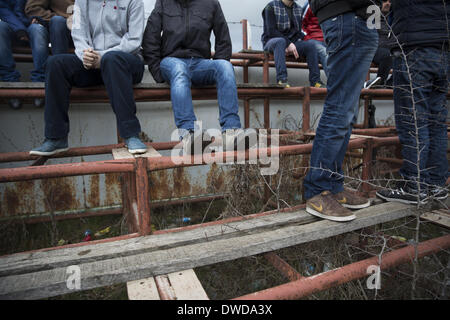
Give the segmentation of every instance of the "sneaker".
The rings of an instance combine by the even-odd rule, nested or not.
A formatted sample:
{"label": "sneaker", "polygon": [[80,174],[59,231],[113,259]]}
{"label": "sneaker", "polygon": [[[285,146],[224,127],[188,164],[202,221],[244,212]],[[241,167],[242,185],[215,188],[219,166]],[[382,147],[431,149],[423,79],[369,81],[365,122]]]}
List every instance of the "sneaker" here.
{"label": "sneaker", "polygon": [[[230,151],[237,151],[242,149],[238,146],[244,146],[244,151],[249,149],[257,144],[257,134],[256,130],[252,129],[230,129],[223,132],[222,137],[223,152]],[[253,135],[254,139],[250,139]]]}
{"label": "sneaker", "polygon": [[369,207],[371,203],[370,199],[358,196],[355,192],[350,190],[350,189],[345,188],[343,191],[336,194],[334,194],[334,198],[344,207],[351,209],[361,209]]}
{"label": "sneaker", "polygon": [[387,201],[399,202],[407,204],[419,204],[417,203],[423,204],[427,203],[427,194],[425,193],[418,195],[417,192],[408,187],[401,183],[394,188],[396,189],[384,189],[376,191],[376,195],[380,198]]}
{"label": "sneaker", "polygon": [[[188,133],[184,135],[181,139],[183,143],[183,150],[184,154],[190,155],[203,154],[203,153],[208,146],[213,142],[211,138],[204,132],[200,133],[196,133],[193,131],[189,131]],[[201,148],[195,148],[196,145],[201,146]]]}
{"label": "sneaker", "polygon": [[61,139],[46,139],[43,144],[39,147],[30,151],[30,155],[49,156],[69,150],[68,145],[67,138],[63,138]]}
{"label": "sneaker", "polygon": [[430,189],[429,194],[430,197],[437,200],[444,200],[448,198],[448,190],[444,187],[435,187]]}
{"label": "sneaker", "polygon": [[286,81],[288,80],[279,80],[278,83],[278,85],[281,85],[285,87],[286,88],[290,88],[290,84]]}
{"label": "sneaker", "polygon": [[316,83],[315,83],[313,87],[316,88],[326,88],[326,87],[322,82],[318,82]]}
{"label": "sneaker", "polygon": [[381,81],[381,77],[376,77],[375,79],[369,80],[364,83],[364,89],[369,89],[377,84]]}
{"label": "sneaker", "polygon": [[132,137],[125,139],[125,145],[128,149],[129,153],[134,154],[142,154],[147,152],[147,146],[143,143],[139,137],[135,136],[136,137]]}
{"label": "sneaker", "polygon": [[323,191],[321,194],[317,195],[310,199],[306,203],[306,211],[311,214],[318,217],[329,220],[333,221],[344,222],[350,221],[355,219],[356,217],[350,210],[342,206],[336,199],[333,194],[329,191]]}

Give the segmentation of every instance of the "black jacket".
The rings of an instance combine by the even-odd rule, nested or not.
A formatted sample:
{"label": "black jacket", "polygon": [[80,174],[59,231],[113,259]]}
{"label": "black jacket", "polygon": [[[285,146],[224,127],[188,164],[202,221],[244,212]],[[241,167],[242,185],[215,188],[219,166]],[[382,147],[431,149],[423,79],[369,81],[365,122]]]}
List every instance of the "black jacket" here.
{"label": "black jacket", "polygon": [[211,44],[210,39],[212,30],[215,36],[215,52],[214,59],[221,59],[230,60],[232,52],[232,44],[227,23],[218,0],[157,0],[153,11],[148,19],[142,43],[144,58],[156,82],[164,82],[160,70],[160,63],[163,58],[168,57],[188,58],[193,57],[198,57],[207,59],[211,59]]}
{"label": "black jacket", "polygon": [[429,46],[441,47],[445,44],[448,51],[450,33],[449,35],[450,13],[450,2],[441,0],[395,0],[392,7],[393,15],[393,19],[392,28],[394,33],[397,37],[401,45],[406,47]]}
{"label": "black jacket", "polygon": [[374,4],[373,0],[309,0],[310,2],[311,9],[314,14],[318,19],[320,23],[328,19],[339,15],[348,12],[355,12],[359,16],[364,18],[367,17],[367,7]]}

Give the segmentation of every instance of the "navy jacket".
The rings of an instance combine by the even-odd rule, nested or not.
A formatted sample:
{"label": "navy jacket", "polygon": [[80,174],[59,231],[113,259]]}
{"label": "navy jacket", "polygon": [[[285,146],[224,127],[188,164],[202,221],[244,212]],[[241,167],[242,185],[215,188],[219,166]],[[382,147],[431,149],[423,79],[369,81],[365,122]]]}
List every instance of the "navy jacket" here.
{"label": "navy jacket", "polygon": [[26,31],[27,27],[30,23],[29,18],[25,15],[24,10],[25,5],[27,0],[0,0],[0,20],[1,20],[9,24],[9,25],[14,32],[22,31]]}
{"label": "navy jacket", "polygon": [[442,47],[446,42],[446,48],[448,49],[450,35],[447,27],[450,20],[450,4],[447,0],[444,6],[444,0],[395,0],[392,5],[393,17],[393,23],[392,28],[394,33],[398,38],[400,44],[406,47],[429,46]]}

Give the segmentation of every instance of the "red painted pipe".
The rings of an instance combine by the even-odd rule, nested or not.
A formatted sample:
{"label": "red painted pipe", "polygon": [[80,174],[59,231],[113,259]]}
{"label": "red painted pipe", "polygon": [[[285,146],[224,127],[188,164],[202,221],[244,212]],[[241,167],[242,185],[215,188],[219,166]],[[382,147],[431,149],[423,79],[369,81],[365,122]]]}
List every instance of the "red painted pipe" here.
{"label": "red painted pipe", "polygon": [[[246,295],[236,298],[238,300],[288,300],[300,299],[316,292],[322,291],[369,275],[367,272],[368,267],[374,265],[379,266],[379,256],[354,263],[326,272],[313,276],[305,278],[275,287]],[[383,255],[381,259],[380,270],[388,269],[404,263],[410,262],[414,259],[415,249],[413,245],[392,251]],[[450,248],[450,234],[442,237],[430,240],[420,243],[417,248],[419,258]]]}

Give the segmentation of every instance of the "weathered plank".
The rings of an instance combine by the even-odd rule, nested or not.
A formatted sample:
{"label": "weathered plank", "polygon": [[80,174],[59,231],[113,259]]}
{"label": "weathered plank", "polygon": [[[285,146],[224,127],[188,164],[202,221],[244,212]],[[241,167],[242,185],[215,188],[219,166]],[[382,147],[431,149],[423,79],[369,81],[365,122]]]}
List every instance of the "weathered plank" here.
{"label": "weathered plank", "polygon": [[160,300],[160,298],[157,287],[155,281],[153,277],[149,277],[149,278],[138,280],[127,282],[127,289],[129,300]]}
{"label": "weathered plank", "polygon": [[175,298],[178,300],[209,300],[209,299],[204,289],[196,275],[194,269],[189,269],[181,271],[168,274],[168,278],[175,294]]}
{"label": "weathered plank", "polygon": [[420,217],[425,220],[439,225],[446,228],[450,228],[450,210],[435,210],[435,211],[423,213]]}
{"label": "weathered plank", "polygon": [[131,159],[141,157],[161,157],[162,155],[151,146],[147,146],[147,152],[143,154],[136,154],[134,155],[128,152],[129,151],[125,148],[112,149],[112,153],[114,160],[121,159]]}
{"label": "weathered plank", "polygon": [[27,253],[21,253],[0,257],[0,277],[3,276],[39,271],[89,262],[108,259],[120,256],[127,256],[179,246],[204,241],[211,241],[220,238],[232,238],[234,233],[251,233],[260,232],[264,229],[271,229],[280,227],[291,224],[296,224],[309,223],[318,220],[302,210],[300,211],[278,213],[234,222],[208,226],[191,230],[129,239],[99,244],[95,244],[79,247]]}
{"label": "weathered plank", "polygon": [[[117,255],[106,260],[82,263],[78,265],[81,271],[81,290],[88,289],[145,278],[236,259],[276,250],[299,244],[326,238],[382,223],[399,219],[416,213],[414,207],[399,203],[384,203],[379,205],[360,210],[356,213],[357,219],[347,223],[340,223],[324,220],[301,225],[293,224],[275,228],[263,229],[255,233],[243,232],[233,233],[233,237],[218,237],[214,240],[203,238],[202,242],[193,243],[172,247],[160,248],[156,250],[128,256]],[[74,291],[69,289],[66,284],[67,275],[65,266],[54,269],[13,276],[7,276],[0,278],[0,299],[33,299],[59,295]]]}

